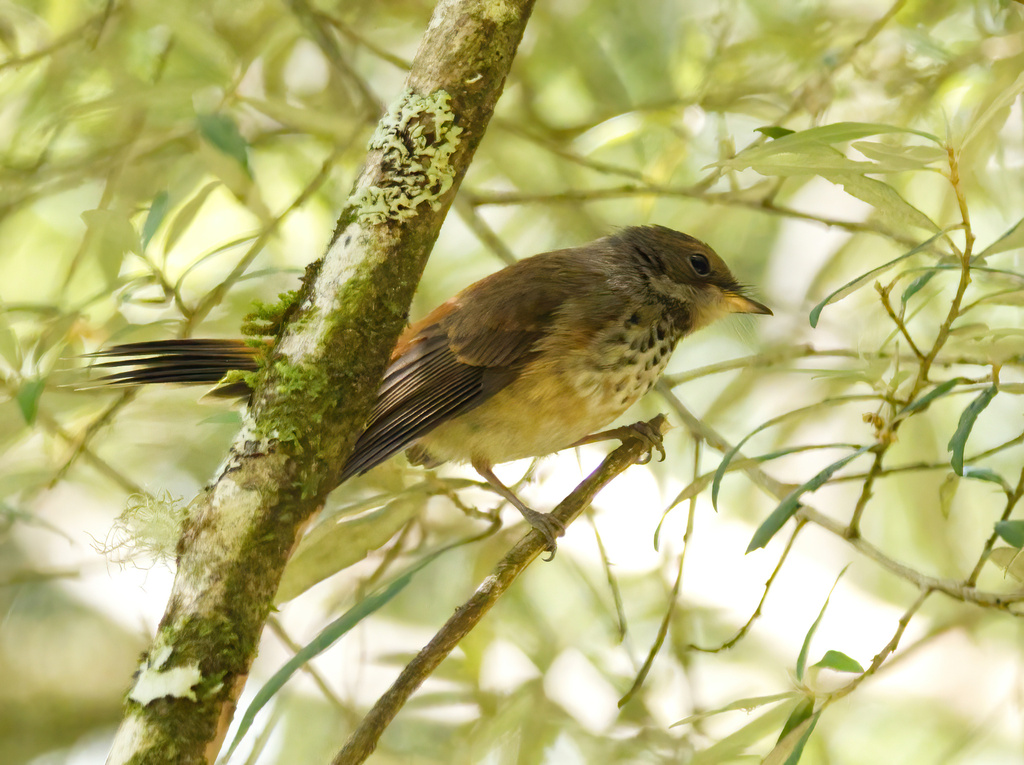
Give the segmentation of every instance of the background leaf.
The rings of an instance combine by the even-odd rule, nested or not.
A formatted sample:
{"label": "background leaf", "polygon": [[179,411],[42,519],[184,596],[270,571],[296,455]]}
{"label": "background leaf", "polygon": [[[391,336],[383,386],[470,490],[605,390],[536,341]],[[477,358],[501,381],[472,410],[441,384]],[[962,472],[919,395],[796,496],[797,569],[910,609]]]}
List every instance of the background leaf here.
{"label": "background leaf", "polygon": [[986,408],[998,392],[994,385],[986,389],[965,408],[961,415],[957,428],[947,446],[947,450],[952,453],[951,464],[955,472],[959,475],[964,475],[964,450],[969,436],[980,413]]}
{"label": "background leaf", "polygon": [[240,132],[237,125],[229,115],[218,113],[212,114],[199,114],[196,118],[200,133],[216,148],[239,163],[248,175],[252,175],[248,157],[248,144]]}
{"label": "background leaf", "polygon": [[853,460],[870,450],[873,446],[865,446],[833,463],[818,473],[811,479],[793,490],[760,525],[748,545],[746,552],[749,553],[765,546],[784,524],[796,513],[800,506],[800,497],[805,493],[816,490],[825,484],[834,473]]}

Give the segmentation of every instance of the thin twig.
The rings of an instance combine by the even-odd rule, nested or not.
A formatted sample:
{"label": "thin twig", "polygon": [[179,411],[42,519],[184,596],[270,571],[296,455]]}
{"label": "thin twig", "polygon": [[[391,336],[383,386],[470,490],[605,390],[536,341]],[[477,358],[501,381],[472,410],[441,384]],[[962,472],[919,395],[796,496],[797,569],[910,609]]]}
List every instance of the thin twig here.
{"label": "thin twig", "polygon": [[[802,503],[795,516],[795,520],[805,519],[844,540],[861,553],[898,577],[913,584],[923,590],[939,591],[959,601],[1003,610],[1016,615],[1023,615],[1011,608],[1014,604],[1024,602],[1024,591],[1009,593],[982,591],[958,581],[928,576],[905,565],[888,556],[861,536],[850,538],[847,526],[816,510],[806,503]],[[659,383],[658,390],[687,428],[717,450],[728,453],[733,446],[713,428],[694,416],[670,390]],[[745,460],[743,469],[753,483],[777,500],[784,498],[792,487],[773,478],[762,470],[757,462],[737,452],[735,459]]]}
{"label": "thin twig", "polygon": [[[696,494],[690,498],[686,526],[683,537],[683,548],[679,555],[675,580],[667,606],[654,641],[643,664],[637,672],[633,683],[629,689],[617,702],[620,709],[633,698],[643,685],[666,638],[678,602],[683,580],[685,558],[693,531],[696,512]],[[699,474],[701,449],[702,442],[697,438],[695,445],[693,473],[695,477]]]}
{"label": "thin twig", "polygon": [[717,653],[731,648],[744,638],[756,621],[762,614],[763,607],[773,584],[789,555],[800,532],[806,526],[806,520],[799,519],[774,569],[765,583],[761,598],[757,606],[745,624],[730,638],[718,646],[712,648],[691,644],[687,645],[688,649],[706,653]]}
{"label": "thin twig", "polygon": [[[519,576],[546,548],[546,542],[539,532],[532,530],[506,554],[469,600],[459,608],[434,637],[404,669],[389,690],[378,699],[333,761],[333,765],[355,765],[363,762],[373,752],[381,735],[412,694],[476,625]],[[644,455],[648,448],[638,439],[631,439],[611,453],[600,466],[550,513],[566,528],[588,506],[597,492]],[[667,420],[662,414],[649,422],[661,434],[665,430]]]}
{"label": "thin twig", "polygon": [[913,617],[930,595],[932,591],[926,590],[922,591],[914,602],[901,617],[896,630],[892,638],[874,658],[870,666],[862,673],[849,683],[830,695],[823,706],[831,704],[847,695],[857,688],[864,680],[878,672],[886,660],[896,649],[906,629]]}

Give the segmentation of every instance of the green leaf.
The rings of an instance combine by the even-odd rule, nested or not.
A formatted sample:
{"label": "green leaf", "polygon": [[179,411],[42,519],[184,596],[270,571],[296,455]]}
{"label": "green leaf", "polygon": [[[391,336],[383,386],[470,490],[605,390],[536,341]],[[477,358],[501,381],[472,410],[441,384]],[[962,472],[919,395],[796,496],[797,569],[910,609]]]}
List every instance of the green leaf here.
{"label": "green leaf", "polygon": [[716,471],[712,484],[712,501],[714,509],[717,511],[717,501],[722,481],[727,470],[728,466],[745,443],[756,434],[768,426],[769,423],[765,423],[760,426],[749,433],[738,442],[724,455]]}
{"label": "green leaf", "polygon": [[864,672],[863,667],[856,661],[847,655],[841,652],[832,650],[828,650],[820,661],[814,665],[815,667],[831,669],[839,672],[860,673]]}
{"label": "green leaf", "polygon": [[976,261],[984,260],[987,257],[1007,251],[1024,247],[1024,218],[1022,218],[995,241],[971,260]]}
{"label": "green leaf", "polygon": [[[750,150],[750,154],[757,152],[757,156],[769,156],[773,153],[798,151],[805,147],[839,144],[875,135],[899,133],[919,135],[941,146],[943,142],[934,135],[921,131],[885,124],[853,122],[841,122],[796,132]],[[746,150],[739,154],[745,154]]]}
{"label": "green leaf", "polygon": [[751,169],[765,176],[801,176],[818,174],[846,172],[852,174],[864,174],[878,171],[877,166],[872,163],[850,159],[842,152],[830,146],[809,144],[801,146],[796,150],[778,151],[774,149],[788,139],[783,138],[742,151],[734,157],[723,161],[719,164],[734,170]]}
{"label": "green leaf", "polygon": [[198,424],[202,425],[207,424],[224,424],[240,426],[242,422],[241,414],[237,411],[229,410],[212,415],[201,420]]}
{"label": "green leaf", "polygon": [[999,485],[1008,493],[1013,491],[1007,482],[1000,475],[989,469],[972,467],[965,467],[961,477],[994,483]]}
{"label": "green leaf", "polygon": [[777,740],[782,741],[788,734],[806,720],[810,719],[813,714],[814,704],[814,699],[805,696],[793,709],[785,724]]}
{"label": "green leaf", "polygon": [[170,251],[188,228],[211,193],[221,185],[221,181],[211,181],[201,189],[189,200],[185,203],[174,217],[169,226],[165,244],[165,251]]}
{"label": "green leaf", "polygon": [[142,231],[141,248],[144,252],[166,215],[169,208],[169,193],[165,190],[159,192],[154,198],[145,220]]}
{"label": "green leaf", "polygon": [[225,757],[227,761],[252,725],[258,713],[303,665],[327,649],[360,622],[390,601],[406,587],[417,573],[450,548],[443,548],[420,560],[389,584],[363,599],[341,616],[329,624],[309,643],[302,648],[288,661],[262,686],[241,718],[238,730]]}
{"label": "green leaf", "polygon": [[1020,93],[1024,91],[1024,74],[1021,74],[1009,88],[999,94],[974,123],[963,138],[960,148],[962,151],[972,141],[999,112],[1009,109]]}
{"label": "green leaf", "polygon": [[[819,449],[860,448],[855,444],[838,442],[833,443],[793,446],[748,458],[747,459],[760,464],[793,454]],[[748,435],[740,442],[726,453],[714,475],[712,493],[713,505],[717,511],[717,498],[722,480],[740,447],[761,428]],[[686,489],[674,498],[669,510],[703,490],[706,482],[695,481]]]}
{"label": "green leaf", "polygon": [[1003,520],[996,523],[994,529],[997,535],[1012,546],[1018,549],[1024,548],[1024,520]]}
{"label": "green leaf", "polygon": [[25,380],[18,390],[15,396],[16,401],[23,418],[28,425],[33,425],[38,411],[38,403],[46,384],[45,379]]}
{"label": "green leaf", "polygon": [[951,465],[957,474],[963,476],[964,472],[963,462],[965,445],[977,418],[980,414],[989,404],[998,391],[994,386],[990,386],[981,393],[976,399],[972,401],[962,413],[956,430],[947,446],[947,450],[951,452]]}
{"label": "green leaf", "polygon": [[858,141],[850,145],[867,157],[878,162],[891,169],[912,170],[921,169],[935,162],[945,162],[949,159],[947,152],[940,147],[926,146],[903,146],[886,144],[879,142]]}
{"label": "green leaf", "polygon": [[731,762],[748,751],[750,747],[763,739],[781,726],[790,715],[785,705],[779,705],[758,716],[742,727],[703,750],[696,752],[688,762],[688,765],[717,765],[727,762]]}
{"label": "green leaf", "polygon": [[844,285],[829,295],[814,308],[809,315],[810,325],[816,327],[822,310],[828,305],[842,299],[871,281],[877,276],[889,270],[900,262],[931,246],[934,241],[958,226],[953,226],[934,235],[914,248],[892,260],[862,274]]}
{"label": "green leaf", "polygon": [[219,113],[197,114],[197,123],[201,134],[212,145],[238,162],[250,177],[252,176],[248,155],[248,143],[241,134],[235,122],[229,115]]}
{"label": "green leaf", "polygon": [[816,631],[822,620],[829,603],[832,592],[847,569],[849,564],[840,571],[817,617],[807,632],[798,655],[796,666],[796,676],[798,681],[802,681],[805,673],[807,658],[811,641]]}
{"label": "green leaf", "polygon": [[740,699],[720,707],[689,716],[671,724],[669,727],[675,727],[688,724],[727,712],[741,710],[750,712],[759,707],[803,695],[798,691],[789,691],[781,693]]}
{"label": "green leaf", "polygon": [[919,131],[890,125],[867,123],[846,122],[822,126],[781,136],[770,142],[746,148],[733,157],[717,164],[739,170],[749,168],[766,175],[796,175],[814,173],[825,170],[873,173],[904,169],[903,163],[892,166],[881,163],[853,161],[832,146],[869,136],[890,133],[906,133],[918,135],[941,145],[941,141],[936,136]]}
{"label": "green leaf", "polygon": [[99,266],[104,281],[108,289],[113,289],[118,283],[121,266],[125,253],[140,250],[138,236],[127,215],[119,211],[103,209],[94,209],[81,212],[81,218],[85,222],[88,232],[88,252]]}
{"label": "green leaf", "polygon": [[352,511],[359,514],[325,518],[306,534],[284,572],[275,601],[278,605],[296,597],[324,579],[366,557],[368,553],[383,546],[412,518],[421,513],[425,503],[429,497],[423,484],[418,484],[383,505],[370,510],[366,507]]}
{"label": "green leaf", "polygon": [[782,765],[797,765],[808,740],[821,714],[821,710],[809,718],[804,720],[789,733],[786,738],[779,742],[774,750],[762,761],[762,765],[775,765],[780,762],[782,756],[788,755]]}
{"label": "green leaf", "polygon": [[897,413],[896,419],[901,419],[912,413],[923,409],[936,399],[948,394],[961,382],[963,382],[963,378],[956,377],[943,382],[921,397],[910,403]]}
{"label": "green leaf", "polygon": [[960,476],[953,472],[949,472],[946,476],[939,488],[940,512],[944,518],[949,518],[951,512],[952,504],[959,486]]}
{"label": "green leaf", "polygon": [[804,493],[816,490],[826,483],[834,473],[856,458],[873,448],[872,444],[868,445],[833,463],[805,483],[795,489],[789,494],[782,501],[756,531],[751,540],[746,551],[748,553],[765,546],[770,540],[796,512],[800,505],[799,499]]}
{"label": "green leaf", "polygon": [[939,273],[941,269],[933,269],[927,271],[913,280],[906,288],[901,296],[901,304],[906,305],[910,298],[924,287],[935,275]]}
{"label": "green leaf", "polygon": [[1024,555],[1021,554],[1021,550],[1011,547],[999,547],[991,550],[987,560],[997,566],[1003,569],[1004,573],[1019,582],[1024,582]]}
{"label": "green leaf", "polygon": [[778,126],[769,126],[756,128],[755,131],[773,139],[778,139],[794,133],[795,131],[790,129]]}
{"label": "green leaf", "polygon": [[931,232],[938,231],[939,227],[926,215],[908,202],[891,185],[855,172],[839,172],[821,171],[821,177],[843,187],[846,193],[869,204],[880,218],[892,228],[900,230],[907,227],[917,227]]}

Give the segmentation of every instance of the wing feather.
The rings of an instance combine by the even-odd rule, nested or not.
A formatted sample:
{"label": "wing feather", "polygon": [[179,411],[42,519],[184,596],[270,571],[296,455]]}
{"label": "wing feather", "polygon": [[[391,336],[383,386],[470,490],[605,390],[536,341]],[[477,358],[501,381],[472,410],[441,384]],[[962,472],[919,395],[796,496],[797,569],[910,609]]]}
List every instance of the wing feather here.
{"label": "wing feather", "polygon": [[514,381],[533,357],[537,342],[546,334],[559,308],[576,287],[556,278],[571,254],[564,251],[526,259],[477,283],[439,307],[419,323],[412,325],[399,341],[379,393],[375,409],[339,479],[363,473],[397,453],[406,449],[439,425],[479,406]]}

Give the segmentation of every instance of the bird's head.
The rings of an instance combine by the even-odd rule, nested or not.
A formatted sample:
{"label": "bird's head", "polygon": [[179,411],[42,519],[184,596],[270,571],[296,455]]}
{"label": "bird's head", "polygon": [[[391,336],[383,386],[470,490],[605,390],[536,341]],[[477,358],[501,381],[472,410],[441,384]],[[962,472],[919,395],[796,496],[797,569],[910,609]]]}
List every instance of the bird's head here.
{"label": "bird's head", "polygon": [[769,308],[747,296],[745,288],[733,275],[723,260],[710,246],[691,236],[662,226],[636,226],[623,229],[612,238],[612,243],[635,259],[646,283],[657,299],[666,303],[675,312],[686,313],[690,330],[699,329],[728,314],[739,313],[773,315]]}

